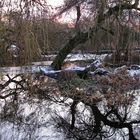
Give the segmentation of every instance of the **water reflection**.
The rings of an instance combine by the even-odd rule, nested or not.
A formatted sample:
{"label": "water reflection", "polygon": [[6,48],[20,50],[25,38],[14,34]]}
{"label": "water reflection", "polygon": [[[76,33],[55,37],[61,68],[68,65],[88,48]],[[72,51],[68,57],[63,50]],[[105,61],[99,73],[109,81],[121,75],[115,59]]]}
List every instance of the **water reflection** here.
{"label": "water reflection", "polygon": [[[47,77],[43,78],[43,77],[35,74],[29,73],[19,74],[19,69],[18,70],[13,72],[6,74],[8,75],[1,74],[1,78],[0,83],[1,86],[0,91],[0,128],[1,126],[0,134],[0,139],[5,140],[3,139],[9,140],[14,139],[23,140],[21,139],[34,140],[47,140],[45,139],[54,140],[63,140],[64,138],[63,134],[56,131],[55,127],[52,125],[53,121],[51,116],[55,112],[57,107],[57,111],[62,112],[62,106],[51,102],[51,101],[47,100],[47,95],[44,101],[43,98],[39,98],[43,93],[45,94],[41,88],[42,87],[46,90],[45,85],[46,84],[42,85],[43,82],[47,84],[48,77],[47,79]],[[12,68],[12,70],[16,70],[14,69]],[[63,112],[64,114],[64,109]]]}
{"label": "water reflection", "polygon": [[[28,69],[23,68],[21,72],[20,68],[12,73],[1,74],[1,78],[0,83],[1,87],[0,92],[0,125],[1,129],[0,133],[1,139],[11,140],[11,138],[21,140],[21,139],[34,140],[47,140],[45,139],[54,140],[62,140],[66,139],[64,134],[69,134],[70,138],[74,135],[85,138],[85,140],[92,136],[97,136],[93,134],[96,122],[95,117],[93,112],[95,108],[91,107],[98,107],[103,115],[107,116],[108,121],[114,122],[119,122],[116,124],[121,124],[130,122],[139,119],[139,112],[138,108],[139,104],[137,98],[140,92],[135,92],[133,91],[128,93],[124,90],[130,90],[134,89],[133,84],[138,85],[139,79],[134,77],[130,80],[130,76],[117,75],[113,75],[100,77],[98,76],[88,80],[84,80],[79,78],[75,75],[71,75],[68,73],[63,72],[59,80],[52,79],[38,73],[34,73],[33,70],[38,72],[39,68],[35,66]],[[114,139],[125,136],[126,139],[128,139],[128,129],[121,129],[123,136],[120,135],[120,130],[116,129],[114,131],[114,127],[104,125],[105,122],[102,121],[101,126],[100,134],[104,134],[109,140]],[[76,120],[73,130],[71,128],[72,116],[73,111],[75,112]],[[64,76],[69,74],[70,79],[65,79]],[[135,126],[134,129],[135,133],[140,132]],[[55,130],[55,126],[60,127],[61,132],[56,129]],[[72,103],[76,100],[76,105]],[[73,133],[69,133],[70,128]],[[12,70],[16,70],[13,67]],[[72,97],[71,101],[69,97]],[[135,109],[135,112],[131,111]],[[110,138],[108,136],[112,134]],[[115,114],[117,110],[117,115]],[[68,132],[66,133],[61,133],[63,132]],[[122,118],[124,119],[122,122]]]}

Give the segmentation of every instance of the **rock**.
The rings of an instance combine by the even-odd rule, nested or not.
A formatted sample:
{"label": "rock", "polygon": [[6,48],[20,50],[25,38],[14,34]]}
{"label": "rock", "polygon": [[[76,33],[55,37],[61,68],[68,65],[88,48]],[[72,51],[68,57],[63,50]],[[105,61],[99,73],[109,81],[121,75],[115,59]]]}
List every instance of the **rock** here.
{"label": "rock", "polygon": [[140,70],[140,66],[138,65],[132,65],[127,69],[130,70]]}
{"label": "rock", "polygon": [[116,68],[114,71],[115,74],[128,74],[128,68],[125,64],[124,66]]}
{"label": "rock", "polygon": [[14,57],[16,58],[19,57],[20,53],[20,48],[13,44],[7,47],[7,51]]}
{"label": "rock", "polygon": [[96,60],[84,69],[86,69],[86,71],[94,71],[98,68],[103,68],[103,65],[100,60]]}
{"label": "rock", "polygon": [[55,71],[50,68],[48,68],[40,67],[40,74],[46,75],[47,76],[51,78],[58,79],[58,75],[61,71],[60,70],[56,71]]}
{"label": "rock", "polygon": [[138,65],[131,65],[128,69],[129,75],[132,76],[140,76],[140,66]]}
{"label": "rock", "polygon": [[107,75],[109,72],[103,68],[97,68],[94,72],[90,72],[91,75],[99,75],[100,76]]}

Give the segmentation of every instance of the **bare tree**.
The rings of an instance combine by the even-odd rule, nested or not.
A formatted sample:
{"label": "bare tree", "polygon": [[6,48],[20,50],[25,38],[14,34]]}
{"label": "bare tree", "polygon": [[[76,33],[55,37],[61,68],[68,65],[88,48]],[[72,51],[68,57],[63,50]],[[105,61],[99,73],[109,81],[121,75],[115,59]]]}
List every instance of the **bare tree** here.
{"label": "bare tree", "polygon": [[[77,34],[72,38],[69,40],[67,44],[62,47],[54,61],[53,60],[52,67],[55,69],[61,69],[62,64],[67,55],[74,49],[77,45],[85,43],[88,40],[97,32],[98,28],[102,27],[102,25],[104,22],[106,20],[112,17],[117,18],[121,17],[122,14],[120,14],[124,12],[123,11],[127,10],[131,11],[132,10],[138,10],[139,12],[140,8],[138,6],[139,1],[137,0],[132,4],[132,0],[131,2],[126,1],[122,2],[116,1],[115,2],[113,1],[110,7],[110,2],[106,1],[99,1],[101,2],[97,12],[95,20],[95,24],[93,24],[93,27],[89,28],[90,29],[86,32],[81,32]],[[78,3],[83,4],[88,2],[86,1],[68,1],[68,5],[66,2],[66,5],[61,11],[59,14],[61,14],[66,11],[70,9],[75,5]],[[92,11],[92,13],[93,15],[95,11]],[[82,11],[81,12],[82,14]]]}

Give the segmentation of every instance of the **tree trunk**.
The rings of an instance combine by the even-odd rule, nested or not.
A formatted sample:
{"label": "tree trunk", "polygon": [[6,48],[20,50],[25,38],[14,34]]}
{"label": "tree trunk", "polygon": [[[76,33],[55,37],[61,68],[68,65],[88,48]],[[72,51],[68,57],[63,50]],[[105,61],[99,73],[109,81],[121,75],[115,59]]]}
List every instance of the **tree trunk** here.
{"label": "tree trunk", "polygon": [[57,70],[61,69],[61,67],[63,63],[64,60],[69,53],[78,45],[82,43],[84,43],[88,40],[88,36],[89,36],[88,32],[82,33],[84,32],[80,32],[80,33],[76,35],[76,36],[69,40],[69,42],[61,49],[51,65],[55,70]]}
{"label": "tree trunk", "polygon": [[84,43],[92,36],[94,31],[97,31],[97,27],[99,27],[105,19],[109,18],[109,17],[115,13],[128,9],[137,9],[137,1],[135,1],[135,3],[131,5],[131,4],[124,3],[120,5],[120,4],[117,5],[113,7],[110,7],[107,12],[103,14],[102,12],[100,13],[99,14],[97,17],[96,25],[90,29],[88,30],[90,31],[84,32],[80,32],[75,36],[71,39],[69,41],[59,52],[58,54],[51,65],[55,70],[61,69],[61,67],[63,63],[64,60],[69,53],[78,45],[82,43]]}

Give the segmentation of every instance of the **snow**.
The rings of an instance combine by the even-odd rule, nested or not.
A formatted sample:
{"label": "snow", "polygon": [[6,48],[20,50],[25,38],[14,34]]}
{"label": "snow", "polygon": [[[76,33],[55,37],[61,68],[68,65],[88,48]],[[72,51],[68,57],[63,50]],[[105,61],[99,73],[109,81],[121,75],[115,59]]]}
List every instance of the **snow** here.
{"label": "snow", "polygon": [[97,68],[95,71],[91,72],[92,71],[89,72],[92,76],[97,75],[105,75],[109,73],[108,71],[103,68]]}
{"label": "snow", "polygon": [[60,72],[60,70],[58,71],[51,70],[53,69],[49,67],[43,67],[39,66],[39,69],[45,73],[48,74],[46,73],[51,73]]}
{"label": "snow", "polygon": [[[17,125],[11,122],[2,122],[1,120],[0,126],[1,130],[0,131],[0,139],[3,140],[12,140],[10,139],[16,140],[16,139],[20,140],[24,139],[31,140],[29,139],[42,140],[65,140],[64,134],[61,132],[57,132],[56,128],[54,127],[55,123],[52,120],[54,114],[57,113],[63,117],[65,117],[68,113],[69,108],[60,104],[53,103],[53,104],[48,101],[44,101],[37,103],[37,101],[36,100],[34,104],[22,103],[19,107],[24,110],[20,113],[24,116],[29,117],[34,111],[35,113],[31,119],[32,120],[27,123],[33,124],[34,125],[30,128],[25,125],[27,124],[23,124],[23,126],[19,128],[18,127]],[[4,74],[10,74],[11,78],[12,77],[16,74],[21,73],[36,73],[41,71],[42,72],[49,75],[60,72],[60,70],[56,71],[55,71],[51,68],[52,67],[39,65],[40,66],[32,65],[33,66],[15,67],[10,67],[0,68],[0,72]],[[81,67],[74,65],[72,66],[74,67],[67,68],[64,70],[78,70],[82,71],[89,67],[93,64],[97,67],[96,71],[89,72],[94,76],[95,72],[99,70],[104,71],[102,72],[107,71],[103,68],[99,68],[102,64],[100,60],[100,59],[99,59],[95,61],[90,65],[86,67]],[[138,90],[136,91],[137,97],[130,111],[131,116],[135,119],[136,118],[140,111],[140,97],[139,95],[140,91]],[[133,67],[129,67],[127,70],[130,76],[140,76],[140,69],[137,69]],[[85,109],[84,116],[86,116],[90,115],[90,112],[84,108],[85,106],[81,103],[79,103],[77,108],[78,108],[80,112],[83,112]],[[78,56],[79,57],[81,57],[81,54],[77,54],[75,55],[69,55],[67,59],[67,60],[71,58],[72,61],[79,60]],[[92,55],[82,57],[81,60],[94,58],[96,56],[91,54]],[[0,107],[1,109],[5,103],[6,105],[5,101],[1,100],[0,100]],[[12,82],[9,86],[9,88],[13,88],[15,86]],[[119,140],[121,139],[119,135],[120,134],[116,134],[117,139]],[[8,77],[4,76],[3,80],[6,81]],[[105,55],[103,55],[99,58],[101,58],[101,61]],[[127,132],[126,128],[125,130],[124,128],[124,132]],[[72,101],[71,100],[66,102],[68,103]],[[32,134],[28,134],[32,131],[33,130]],[[21,80],[18,76],[17,79]],[[138,65],[137,64],[138,68],[140,67],[139,65]],[[113,139],[111,136],[110,140]]]}
{"label": "snow", "polygon": [[[24,124],[23,122],[22,127],[18,127],[15,122],[1,122],[0,125],[1,129],[0,132],[0,136],[1,140],[12,140],[10,139],[17,140],[15,139],[20,140],[24,139],[31,140],[29,139],[42,140],[65,140],[65,134],[62,132],[58,132],[54,126],[55,124],[52,119],[56,113],[64,117],[69,114],[69,107],[59,104],[48,102],[50,101],[44,101],[37,103],[38,102],[34,100],[34,102],[33,104],[25,103],[20,104],[20,107],[18,107],[22,110],[21,114],[27,118],[30,118],[29,121],[24,121],[27,122]],[[140,103],[140,98],[139,95],[137,99],[134,103],[130,111],[133,116],[135,116],[139,113],[140,109],[139,107]],[[90,113],[88,109],[85,109],[85,108],[84,104],[80,102],[77,107],[78,111],[83,113],[86,120],[88,120]],[[121,140],[120,135],[118,134],[116,134],[117,139],[120,140]],[[73,100],[67,100],[67,103],[69,103]],[[126,128],[122,130],[125,132],[127,132]],[[9,87],[12,88],[13,84]],[[25,124],[27,123],[29,124],[28,126]],[[110,140],[114,138],[112,137],[111,137]],[[6,80],[7,78],[5,77],[4,79]],[[139,91],[136,92],[139,94]],[[53,70],[52,73],[54,72]]]}
{"label": "snow", "polygon": [[66,61],[70,60],[71,61],[82,60],[86,60],[99,59],[103,60],[105,57],[106,55],[107,57],[107,54],[99,55],[87,53],[88,54],[69,54],[65,60]]}
{"label": "snow", "polygon": [[[30,102],[26,101],[24,101],[24,94],[26,94],[26,91],[25,93],[21,93],[20,98],[19,96],[20,100],[18,106],[18,108],[15,113],[16,113],[24,118],[20,123],[22,124],[19,124],[17,123],[16,118],[11,118],[11,121],[4,121],[0,120],[0,129],[1,127],[0,134],[0,140],[22,140],[24,139],[29,140],[33,139],[34,140],[65,140],[64,135],[62,132],[58,132],[54,125],[55,123],[52,118],[53,118],[56,113],[61,115],[63,118],[68,112],[69,108],[63,105],[55,103],[51,103],[53,102],[47,100],[39,101],[38,99],[34,99]],[[4,100],[0,99],[0,113],[5,105],[8,103],[8,99],[6,100]],[[14,83],[10,83],[8,87],[6,88],[13,89],[14,89],[16,85]],[[3,80],[5,83],[8,79],[8,77],[4,75]],[[21,79],[20,76],[18,77],[16,77],[15,80],[19,80]],[[71,101],[70,99],[66,101],[67,104],[71,102],[72,100]],[[11,78],[15,76],[16,75],[12,74],[8,76],[12,77]],[[52,73],[55,71],[51,71]]]}
{"label": "snow", "polygon": [[81,67],[74,65],[73,67],[69,67],[63,70],[77,70],[81,71],[85,70],[86,67]]}
{"label": "snow", "polygon": [[140,90],[136,90],[135,93],[136,94],[132,93],[136,96],[136,98],[134,104],[132,106],[131,110],[132,110],[134,111],[130,112],[131,116],[134,120],[138,118],[136,117],[139,117],[140,107]]}
{"label": "snow", "polygon": [[[21,115],[25,117],[23,118],[26,118],[23,123],[20,124],[22,125],[18,125],[14,119],[12,122],[4,121],[3,123],[1,120],[0,126],[1,130],[0,131],[0,139],[3,140],[12,140],[10,139],[17,140],[24,140],[22,139],[31,140],[31,139],[38,140],[65,140],[64,138],[64,134],[57,131],[53,124],[55,123],[53,122],[52,121],[52,113],[56,111],[57,112],[63,116],[65,116],[67,113],[67,107],[64,108],[63,106],[56,104],[49,105],[49,103],[48,101],[44,101],[44,102],[37,104],[38,103],[30,104],[26,103],[22,104],[20,104],[20,109],[22,109]],[[30,119],[27,119],[28,118]]]}
{"label": "snow", "polygon": [[140,70],[128,70],[128,71],[131,77],[132,76],[140,76]]}
{"label": "snow", "polygon": [[[89,60],[98,59],[102,60],[108,55],[106,54],[98,55],[90,53],[85,53],[81,54],[83,53],[80,53],[76,54],[71,54],[67,55],[66,59],[64,60],[66,61],[70,61],[85,60]],[[43,58],[45,58],[53,59],[57,56],[55,55],[42,55]]]}

